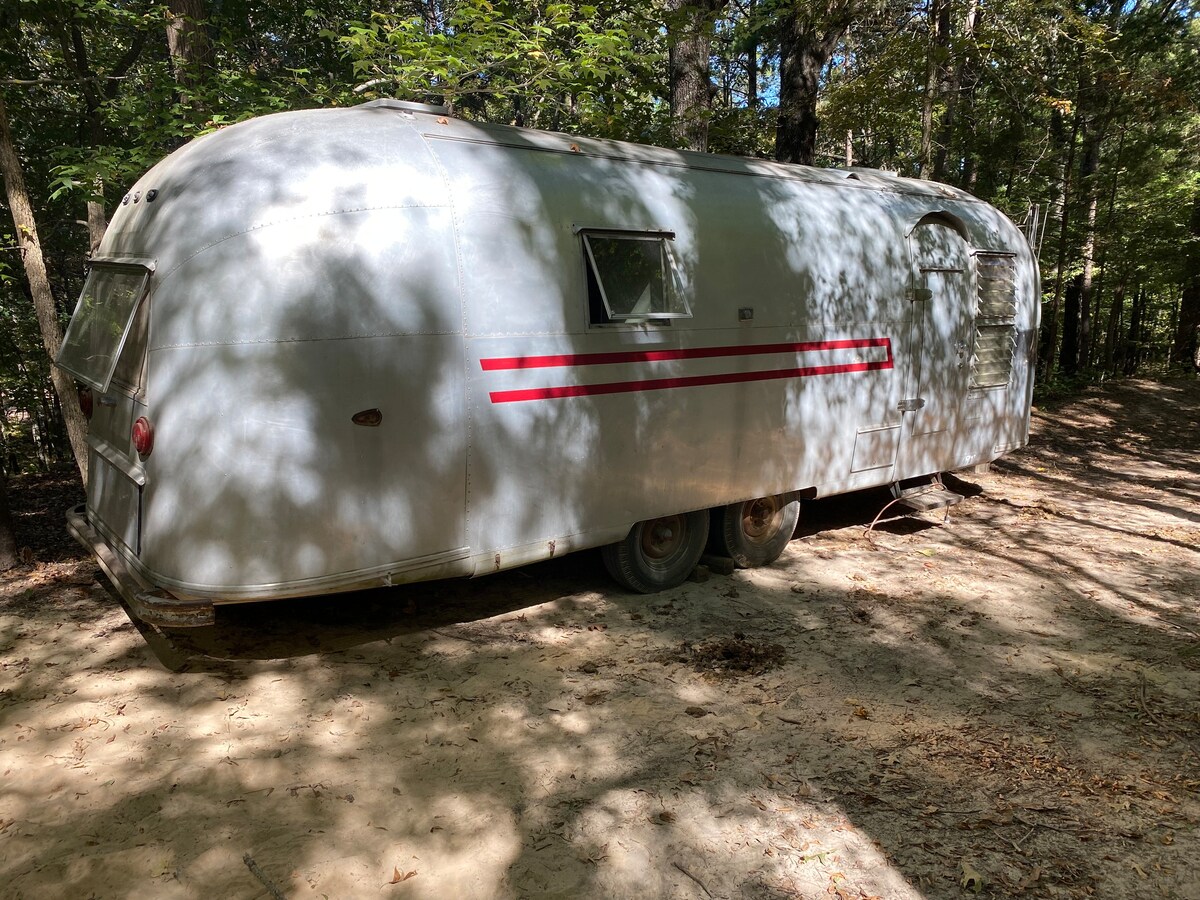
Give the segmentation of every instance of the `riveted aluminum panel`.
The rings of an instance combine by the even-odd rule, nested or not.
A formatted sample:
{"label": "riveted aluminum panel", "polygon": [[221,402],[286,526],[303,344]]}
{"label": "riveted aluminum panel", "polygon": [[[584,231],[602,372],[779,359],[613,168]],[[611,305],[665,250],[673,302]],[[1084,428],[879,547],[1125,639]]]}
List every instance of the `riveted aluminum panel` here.
{"label": "riveted aluminum panel", "polygon": [[[932,471],[1024,442],[1027,429],[1037,311],[1037,270],[1019,232],[998,212],[956,190],[901,178],[870,177],[465,122],[389,104],[266,116],[197,140],[146,173],[114,217],[102,254],[153,260],[146,382],[138,407],[156,423],[156,448],[143,464],[141,557],[125,560],[141,577],[184,595],[233,600],[344,588],[363,583],[487,571],[617,539],[637,520],[794,490],[834,493]],[[951,268],[914,264],[912,229],[932,215],[955,225],[970,280],[976,252],[1011,253],[1017,258],[1013,377],[1004,391],[977,395],[958,391],[955,334],[973,335],[972,305],[922,320],[916,287],[937,295]],[[590,320],[582,235],[587,228],[673,234],[665,245],[691,318],[603,326]],[[931,398],[923,410],[901,411],[917,389]],[[355,425],[355,413],[379,409],[379,425]]]}

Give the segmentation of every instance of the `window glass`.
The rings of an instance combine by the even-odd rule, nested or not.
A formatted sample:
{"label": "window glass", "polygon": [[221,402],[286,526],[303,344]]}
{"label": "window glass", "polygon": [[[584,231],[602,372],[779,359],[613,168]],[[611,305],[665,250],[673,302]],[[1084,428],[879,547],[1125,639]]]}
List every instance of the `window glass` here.
{"label": "window glass", "polygon": [[1002,386],[1009,383],[1015,348],[1016,278],[1015,259],[1010,255],[978,254],[977,259],[977,299],[975,345],[972,363],[972,385],[976,387]]}
{"label": "window glass", "polygon": [[112,378],[112,383],[137,391],[142,387],[148,335],[149,303],[144,301],[138,304],[133,321],[118,359]]}
{"label": "window glass", "polygon": [[102,392],[107,390],[147,281],[148,272],[140,267],[110,266],[95,264],[89,274],[57,359],[58,365],[87,385]]}
{"label": "window glass", "polygon": [[626,321],[636,319],[661,319],[691,316],[687,306],[675,289],[665,238],[654,236],[641,236],[585,234],[584,238],[588,267],[589,294],[594,287],[598,292],[605,316],[598,316],[599,311],[593,301],[593,321]]}

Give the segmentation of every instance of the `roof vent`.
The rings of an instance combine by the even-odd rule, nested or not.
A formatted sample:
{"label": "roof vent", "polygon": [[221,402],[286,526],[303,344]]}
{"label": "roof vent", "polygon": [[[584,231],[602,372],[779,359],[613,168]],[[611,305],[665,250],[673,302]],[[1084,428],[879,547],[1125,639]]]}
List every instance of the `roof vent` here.
{"label": "roof vent", "polygon": [[444,116],[450,114],[450,107],[443,105],[429,104],[390,98],[381,98],[361,104],[362,107],[393,109],[408,112],[416,112]]}

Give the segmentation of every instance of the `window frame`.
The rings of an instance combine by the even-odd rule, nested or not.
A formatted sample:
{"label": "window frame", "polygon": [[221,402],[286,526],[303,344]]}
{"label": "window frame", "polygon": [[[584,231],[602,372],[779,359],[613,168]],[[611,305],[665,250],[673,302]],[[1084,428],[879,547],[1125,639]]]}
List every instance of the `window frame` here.
{"label": "window frame", "polygon": [[[984,390],[1004,388],[1011,384],[1014,370],[1016,346],[1017,280],[1016,254],[1008,251],[976,251],[975,256],[975,287],[970,384],[972,390]],[[983,274],[980,260],[1008,260],[1012,278],[1011,313],[1001,315],[983,313]],[[1009,352],[1007,371],[1003,380],[979,381],[977,370],[981,338],[985,332],[1007,334]]]}
{"label": "window frame", "polygon": [[[695,317],[687,298],[680,289],[680,284],[669,242],[674,240],[675,232],[658,229],[624,229],[586,226],[573,226],[573,231],[581,240],[586,292],[588,304],[588,324],[593,327],[634,326],[655,325],[661,327],[669,326],[675,319],[690,319]],[[622,240],[658,243],[664,297],[668,305],[677,308],[636,314],[614,313],[592,245],[592,238],[603,240]],[[590,283],[594,280],[604,318],[600,319],[593,308]]]}
{"label": "window frame", "polygon": [[[148,295],[148,283],[154,269],[153,262],[129,259],[97,259],[92,261],[84,284],[55,362],[61,368],[80,382],[102,394],[107,393],[113,383],[114,376],[138,315]],[[73,351],[81,346],[76,343],[81,331],[89,327],[80,316],[96,278],[102,273],[114,273],[140,279],[132,294],[133,299],[123,317],[115,319],[113,324],[120,324],[122,329],[104,369],[89,371],[70,358]]]}

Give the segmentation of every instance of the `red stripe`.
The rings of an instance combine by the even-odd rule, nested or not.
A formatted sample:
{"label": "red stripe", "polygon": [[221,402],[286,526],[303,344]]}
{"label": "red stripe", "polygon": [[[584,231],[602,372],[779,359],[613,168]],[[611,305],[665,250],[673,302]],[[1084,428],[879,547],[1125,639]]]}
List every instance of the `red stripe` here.
{"label": "red stripe", "polygon": [[480,359],[483,371],[618,364],[636,362],[650,362],[740,356],[877,347],[887,347],[889,364],[891,360],[891,347],[889,338],[842,340],[680,349],[513,357]]}
{"label": "red stripe", "polygon": [[[872,339],[872,346],[878,346],[881,340],[888,348],[888,359],[879,361],[796,368],[791,369],[668,378],[586,385],[578,385],[490,392],[492,404],[524,401],[635,392],[804,377],[820,375],[889,369],[893,367],[889,339]],[[854,346],[864,346],[861,341]]]}

